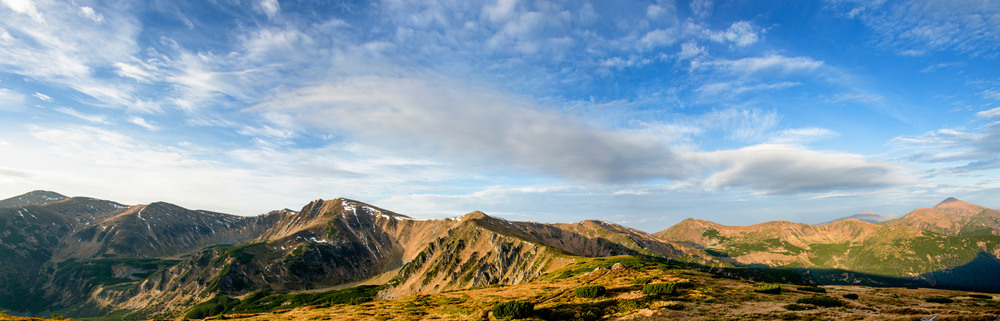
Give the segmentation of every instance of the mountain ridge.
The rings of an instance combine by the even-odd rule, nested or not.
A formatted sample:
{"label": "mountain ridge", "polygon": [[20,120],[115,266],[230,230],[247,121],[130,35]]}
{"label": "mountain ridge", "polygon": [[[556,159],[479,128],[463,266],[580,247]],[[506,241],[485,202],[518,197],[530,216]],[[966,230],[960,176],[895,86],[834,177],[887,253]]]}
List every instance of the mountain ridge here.
{"label": "mountain ridge", "polygon": [[379,298],[395,298],[488,286],[524,284],[572,264],[577,258],[620,256],[669,259],[714,269],[757,265],[792,269],[789,273],[817,273],[815,279],[824,282],[871,282],[882,285],[900,281],[954,288],[1000,289],[1000,283],[980,282],[972,284],[961,278],[1000,266],[995,258],[1000,252],[1000,237],[993,227],[996,210],[949,198],[932,208],[921,208],[894,220],[876,224],[848,218],[820,225],[775,220],[747,226],[728,226],[692,217],[654,234],[600,220],[587,220],[571,223],[546,223],[511,221],[478,211],[446,219],[417,219],[360,201],[342,198],[312,200],[299,210],[276,210],[252,217],[183,208],[163,201],[133,206],[84,197],[65,197],[53,192],[35,191],[2,201],[14,205],[0,209],[0,267],[0,308],[31,313],[61,311],[78,316],[102,315],[113,312],[134,317],[171,317],[215,296],[238,296],[312,290],[359,283],[380,284]]}

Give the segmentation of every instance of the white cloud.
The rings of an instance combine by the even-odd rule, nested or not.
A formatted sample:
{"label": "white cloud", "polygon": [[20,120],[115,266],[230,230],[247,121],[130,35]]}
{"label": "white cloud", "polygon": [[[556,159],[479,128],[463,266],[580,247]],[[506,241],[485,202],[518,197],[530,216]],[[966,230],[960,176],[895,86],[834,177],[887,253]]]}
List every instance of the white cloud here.
{"label": "white cloud", "polygon": [[981,119],[991,119],[1000,118],[1000,107],[993,108],[993,109],[977,112],[976,116]]}
{"label": "white cloud", "polygon": [[22,109],[25,105],[26,96],[18,92],[8,89],[4,88],[0,88],[0,110],[7,110],[9,111]]}
{"label": "white cloud", "polygon": [[647,32],[640,40],[640,44],[647,49],[651,49],[659,47],[672,45],[679,41],[681,34],[679,30],[675,28],[668,28],[666,29],[657,29]]}
{"label": "white cloud", "polygon": [[485,6],[483,9],[483,15],[493,22],[501,22],[510,20],[516,15],[515,8],[518,2],[517,0],[497,0],[495,4]]}
{"label": "white cloud", "polygon": [[726,31],[710,32],[709,31],[708,38],[716,42],[731,42],[740,47],[743,47],[751,45],[757,42],[759,38],[758,34],[761,30],[746,21],[739,21],[733,23]]}
{"label": "white cloud", "polygon": [[[364,142],[416,156],[446,155],[450,158],[482,164],[496,163],[565,178],[605,182],[640,180],[658,177],[678,177],[683,169],[672,162],[672,154],[652,138],[594,128],[577,119],[528,107],[534,104],[521,99],[514,99],[480,88],[472,88],[444,79],[429,80],[376,77],[356,77],[325,85],[302,89],[275,97],[255,109],[262,111],[289,114],[300,122],[337,133],[350,133]],[[382,88],[395,88],[390,94]]]}
{"label": "white cloud", "polygon": [[803,193],[875,188],[881,188],[903,184],[914,183],[915,179],[900,166],[895,164],[868,161],[860,155],[836,152],[822,152],[803,149],[792,145],[763,144],[750,146],[734,150],[726,150],[697,154],[696,157],[725,168],[707,177],[705,181],[706,186],[715,188],[744,187],[767,194]]}
{"label": "white cloud", "polygon": [[88,18],[98,23],[103,23],[104,19],[103,15],[96,13],[94,9],[91,7],[85,6],[81,6],[80,9],[80,14],[84,17]]}
{"label": "white cloud", "polygon": [[992,1],[921,1],[917,0],[899,1],[839,1],[828,1],[835,9],[845,13],[850,18],[855,18],[860,20],[878,35],[877,41],[882,46],[895,49],[898,54],[922,56],[936,51],[949,50],[977,54],[986,54],[1000,47],[1000,4]]}
{"label": "white cloud", "polygon": [[119,76],[124,77],[131,78],[140,81],[148,81],[152,77],[151,73],[142,67],[125,63],[119,62],[112,64],[117,68],[116,72]]}
{"label": "white cloud", "polygon": [[776,134],[769,138],[768,142],[772,144],[789,145],[799,145],[821,139],[839,136],[839,134],[833,131],[823,128],[809,127],[811,128],[806,128],[786,129]]}
{"label": "white cloud", "polygon": [[273,18],[279,14],[280,10],[280,5],[278,0],[261,0],[257,5],[259,11],[263,13],[269,18]]}
{"label": "white cloud", "polygon": [[681,45],[681,51],[678,55],[678,60],[685,60],[699,57],[707,54],[707,50],[703,47],[699,46],[696,42],[692,41],[688,41]]}
{"label": "white cloud", "polygon": [[884,101],[885,98],[881,95],[865,93],[839,93],[841,94],[836,94],[826,100],[827,102],[838,103],[842,102],[851,101],[865,103],[874,103]]}
{"label": "white cloud", "polygon": [[43,20],[41,13],[37,9],[34,4],[32,0],[3,0],[2,3],[15,12],[26,15],[32,18],[33,20],[41,22]]}
{"label": "white cloud", "polygon": [[696,90],[706,98],[711,98],[730,97],[748,92],[767,90],[772,90],[789,88],[801,85],[799,82],[782,82],[767,84],[747,84],[742,81],[730,81],[724,82],[711,83],[700,86]]}
{"label": "white cloud", "polygon": [[735,73],[746,74],[751,74],[763,72],[793,73],[800,72],[809,72],[823,66],[824,62],[815,60],[808,57],[787,57],[780,55],[768,55],[770,56],[744,58],[733,60],[718,60],[705,63],[706,66],[716,66]]}
{"label": "white cloud", "polygon": [[83,113],[76,110],[72,108],[66,107],[56,107],[58,108],[53,108],[53,110],[93,123],[109,124],[105,116],[101,115],[96,115]]}
{"label": "white cloud", "polygon": [[714,124],[722,129],[727,135],[729,139],[742,142],[751,142],[763,140],[771,130],[779,125],[781,118],[774,110],[768,111],[757,109],[743,109],[731,108],[726,110],[716,111],[708,115],[702,120],[708,124]]}
{"label": "white cloud", "polygon": [[52,102],[55,100],[54,99],[47,95],[40,93],[37,92],[31,96],[35,97],[37,97],[36,98],[46,102]]}
{"label": "white cloud", "polygon": [[135,116],[128,119],[129,122],[144,128],[148,130],[153,131],[159,130],[159,127],[149,123],[148,121],[141,117]]}
{"label": "white cloud", "polygon": [[984,91],[980,92],[980,96],[981,96],[986,99],[996,100],[1000,100],[1000,91],[996,90],[982,90]]}
{"label": "white cloud", "polygon": [[[123,107],[133,102],[134,87],[108,79],[101,79],[94,71],[110,67],[113,62],[130,60],[132,55],[138,51],[136,36],[139,32],[138,22],[126,12],[104,12],[99,14],[93,9],[80,8],[64,2],[38,2],[5,0],[5,4],[15,11],[0,10],[0,29],[4,29],[6,34],[14,34],[16,37],[4,37],[4,45],[0,47],[0,70],[18,75],[58,88],[68,88],[88,96],[80,99],[96,105]],[[107,23],[95,23],[95,18]],[[38,12],[44,12],[44,21]]]}
{"label": "white cloud", "polygon": [[689,4],[691,10],[694,15],[701,18],[705,18],[711,15],[712,11],[713,1],[711,0],[692,0]]}

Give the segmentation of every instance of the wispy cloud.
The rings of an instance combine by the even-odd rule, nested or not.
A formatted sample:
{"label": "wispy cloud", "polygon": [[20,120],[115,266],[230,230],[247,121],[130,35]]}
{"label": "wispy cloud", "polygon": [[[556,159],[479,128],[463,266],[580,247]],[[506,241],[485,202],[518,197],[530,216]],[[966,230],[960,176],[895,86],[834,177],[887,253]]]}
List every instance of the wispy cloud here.
{"label": "wispy cloud", "polygon": [[742,74],[752,74],[764,72],[774,72],[784,74],[812,71],[824,65],[823,61],[818,61],[808,57],[788,57],[780,55],[770,55],[768,56],[743,58],[734,60],[718,60],[705,63],[704,66],[709,67],[715,67],[735,73]]}
{"label": "wispy cloud", "polygon": [[914,55],[921,56],[931,52],[950,50],[966,53],[992,55],[991,51],[1000,47],[1000,4],[990,1],[921,1],[917,0],[899,1],[876,1],[832,0],[828,2],[831,7],[851,18],[859,19],[876,33],[878,44],[892,49],[902,55]]}
{"label": "wispy cloud", "polygon": [[48,102],[54,102],[54,99],[44,94],[36,92],[36,93],[32,95],[34,97],[43,101]]}
{"label": "wispy cloud", "polygon": [[153,131],[159,130],[159,127],[154,125],[150,123],[142,117],[134,116],[135,117],[130,117],[128,120],[129,122],[144,128],[148,130]]}
{"label": "wispy cloud", "polygon": [[52,109],[61,113],[81,119],[92,123],[109,124],[105,116],[101,115],[89,114],[80,112],[72,108],[66,107],[57,107]]}
{"label": "wispy cloud", "polygon": [[0,110],[15,110],[22,109],[24,106],[26,98],[24,94],[8,89],[4,88],[0,88]]}

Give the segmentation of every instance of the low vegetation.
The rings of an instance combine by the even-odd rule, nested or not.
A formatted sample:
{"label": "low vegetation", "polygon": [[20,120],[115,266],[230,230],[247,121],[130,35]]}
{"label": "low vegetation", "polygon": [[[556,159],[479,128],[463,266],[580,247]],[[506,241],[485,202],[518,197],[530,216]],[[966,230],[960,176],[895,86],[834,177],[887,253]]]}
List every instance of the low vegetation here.
{"label": "low vegetation", "polygon": [[513,300],[501,303],[493,306],[492,311],[493,315],[495,318],[504,320],[516,318],[524,318],[530,316],[534,310],[534,304],[529,302]]}
{"label": "low vegetation", "polygon": [[646,296],[651,297],[657,297],[665,295],[671,295],[676,294],[676,283],[652,283],[644,286],[642,291]]}
{"label": "low vegetation", "polygon": [[805,287],[798,287],[797,289],[801,291],[811,292],[818,293],[827,293],[827,289],[817,286],[807,286]]}
{"label": "low vegetation", "polygon": [[770,285],[765,285],[757,286],[754,288],[754,292],[760,293],[773,294],[779,294],[783,291],[780,285],[772,284]]}
{"label": "low vegetation", "polygon": [[843,294],[843,298],[853,300],[857,300],[859,297],[859,295],[854,293]]}
{"label": "low vegetation", "polygon": [[381,286],[359,286],[347,289],[316,293],[284,294],[270,294],[260,291],[252,293],[242,300],[221,296],[217,296],[210,300],[197,305],[188,312],[184,317],[197,319],[224,314],[233,314],[260,313],[306,306],[321,305],[326,306],[338,304],[359,304],[373,300]]}
{"label": "low vegetation", "polygon": [[596,298],[604,296],[606,292],[606,288],[601,285],[590,285],[586,286],[581,286],[575,290],[575,296],[582,298]]}
{"label": "low vegetation", "polygon": [[821,307],[839,307],[844,305],[844,302],[839,299],[831,297],[819,296],[813,297],[807,297],[799,298],[795,303],[804,304],[810,304]]}
{"label": "low vegetation", "polygon": [[930,297],[924,300],[927,302],[932,303],[936,303],[945,304],[952,303],[955,301],[952,299],[947,297],[937,296],[933,296],[935,297]]}

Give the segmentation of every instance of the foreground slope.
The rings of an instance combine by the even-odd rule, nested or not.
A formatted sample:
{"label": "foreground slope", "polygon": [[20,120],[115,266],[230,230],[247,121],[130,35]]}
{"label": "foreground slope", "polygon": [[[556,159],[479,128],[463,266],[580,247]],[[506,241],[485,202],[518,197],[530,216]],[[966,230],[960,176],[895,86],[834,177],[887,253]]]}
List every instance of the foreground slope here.
{"label": "foreground slope", "polygon": [[[231,303],[239,307],[220,314],[219,319],[256,321],[341,319],[346,320],[497,320],[491,309],[499,304],[516,300],[534,304],[522,320],[594,320],[601,319],[646,320],[917,320],[933,318],[937,320],[996,320],[1000,314],[1000,302],[992,294],[945,290],[911,288],[874,288],[854,285],[808,286],[773,283],[781,273],[757,275],[754,282],[747,280],[744,268],[727,269],[727,273],[672,261],[619,256],[602,258],[577,258],[575,262],[545,274],[534,281],[512,285],[488,287],[379,300],[361,291],[354,292],[353,302],[339,303],[322,303],[298,307],[277,305],[272,311],[254,311],[249,307],[269,300],[248,297]],[[604,286],[605,294],[590,298],[578,296],[575,291],[584,286]],[[674,292],[650,295],[642,290],[653,284],[673,285]],[[757,287],[770,286],[771,293],[756,292]],[[734,274],[744,276],[740,278],[729,277]]]}

